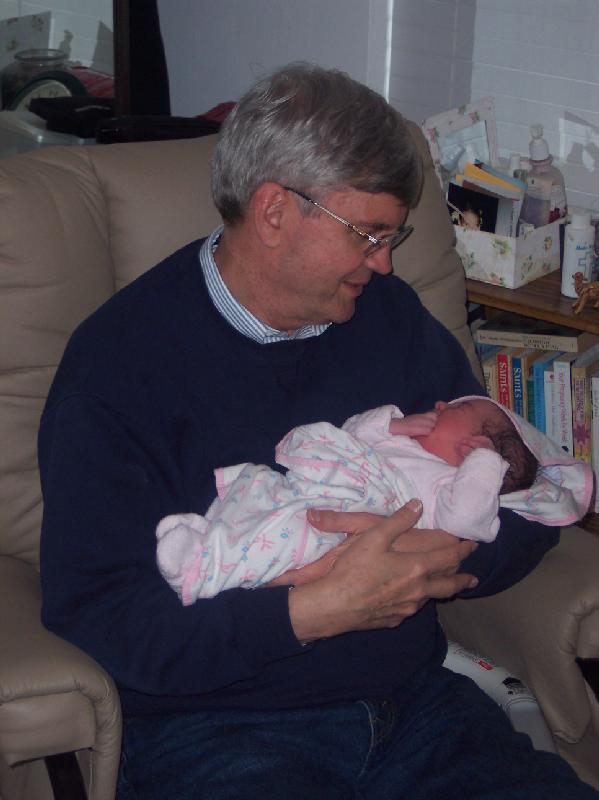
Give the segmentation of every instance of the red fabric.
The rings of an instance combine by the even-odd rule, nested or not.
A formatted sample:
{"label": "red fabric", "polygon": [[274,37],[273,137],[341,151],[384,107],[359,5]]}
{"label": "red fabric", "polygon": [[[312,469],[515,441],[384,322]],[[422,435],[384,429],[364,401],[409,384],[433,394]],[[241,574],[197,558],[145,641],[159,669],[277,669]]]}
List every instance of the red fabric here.
{"label": "red fabric", "polygon": [[86,67],[70,67],[71,71],[84,85],[89,96],[94,97],[115,97],[114,82],[114,77],[110,75],[98,72]]}
{"label": "red fabric", "polygon": [[229,101],[230,102],[224,102],[217,105],[207,112],[198,116],[198,117],[221,123],[223,122],[237,103]]}

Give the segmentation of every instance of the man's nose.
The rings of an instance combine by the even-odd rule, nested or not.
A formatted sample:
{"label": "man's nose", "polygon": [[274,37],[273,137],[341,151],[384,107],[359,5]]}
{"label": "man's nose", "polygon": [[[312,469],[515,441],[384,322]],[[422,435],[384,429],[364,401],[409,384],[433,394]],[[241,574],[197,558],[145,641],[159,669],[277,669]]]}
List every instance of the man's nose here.
{"label": "man's nose", "polygon": [[373,253],[365,257],[365,265],[372,271],[384,275],[390,274],[392,270],[391,252],[387,246],[382,246]]}

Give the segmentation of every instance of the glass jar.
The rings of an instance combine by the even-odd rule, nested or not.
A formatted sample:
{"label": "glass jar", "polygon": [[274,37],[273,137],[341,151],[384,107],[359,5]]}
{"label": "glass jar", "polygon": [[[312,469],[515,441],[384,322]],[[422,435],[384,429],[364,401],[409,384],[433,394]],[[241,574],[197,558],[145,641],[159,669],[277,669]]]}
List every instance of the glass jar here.
{"label": "glass jar", "polygon": [[33,79],[41,74],[64,68],[66,56],[63,51],[56,49],[30,49],[20,51],[15,54],[14,60],[1,71],[0,76],[2,108],[8,108],[13,100],[23,88]]}

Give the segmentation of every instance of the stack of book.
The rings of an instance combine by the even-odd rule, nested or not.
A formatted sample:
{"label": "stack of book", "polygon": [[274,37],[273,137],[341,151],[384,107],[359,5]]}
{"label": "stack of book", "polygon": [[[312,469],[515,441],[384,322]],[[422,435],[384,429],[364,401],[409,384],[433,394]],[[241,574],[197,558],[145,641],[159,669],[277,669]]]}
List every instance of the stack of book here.
{"label": "stack of book", "polygon": [[[506,313],[488,321],[476,320],[472,325],[474,338],[481,363],[487,391],[490,397],[517,413],[551,438],[568,453],[591,464],[599,480],[599,336],[567,327]],[[599,501],[594,509],[599,512]]]}

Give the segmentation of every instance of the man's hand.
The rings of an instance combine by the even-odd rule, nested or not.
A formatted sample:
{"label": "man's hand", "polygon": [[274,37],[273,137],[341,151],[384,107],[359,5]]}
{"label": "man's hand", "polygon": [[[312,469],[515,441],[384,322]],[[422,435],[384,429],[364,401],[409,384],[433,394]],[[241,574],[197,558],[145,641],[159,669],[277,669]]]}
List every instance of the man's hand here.
{"label": "man's hand", "polygon": [[425,436],[431,433],[437,424],[438,416],[438,411],[431,411],[429,412],[409,415],[402,418],[392,418],[389,425],[389,432],[394,435],[400,434],[411,437],[418,436]]}
{"label": "man's hand", "polygon": [[473,588],[477,582],[475,576],[458,573],[460,563],[477,547],[473,541],[462,541],[443,531],[413,530],[422,510],[420,501],[412,500],[388,518],[361,512],[310,511],[308,518],[315,527],[329,532],[344,531],[354,535],[332,552],[337,554],[325,575],[295,588],[289,595],[290,620],[299,641],[308,641],[352,631],[394,627],[417,612],[430,598],[447,598],[467,588]]}

